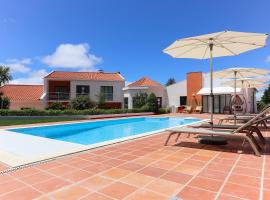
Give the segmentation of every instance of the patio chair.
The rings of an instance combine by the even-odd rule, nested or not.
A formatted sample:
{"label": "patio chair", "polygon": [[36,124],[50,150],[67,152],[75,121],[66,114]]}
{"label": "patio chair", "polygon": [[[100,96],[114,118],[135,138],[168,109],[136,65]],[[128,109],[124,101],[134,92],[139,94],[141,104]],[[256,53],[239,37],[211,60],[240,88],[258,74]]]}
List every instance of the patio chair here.
{"label": "patio chair", "polygon": [[213,129],[193,128],[187,128],[183,127],[177,128],[168,129],[166,130],[170,133],[169,134],[165,143],[165,145],[167,145],[172,135],[178,134],[177,135],[176,141],[178,140],[181,134],[186,134],[191,135],[189,134],[200,135],[209,135],[214,137],[215,136],[221,136],[229,139],[232,138],[239,138],[243,139],[249,143],[253,150],[256,156],[260,156],[260,152],[259,151],[261,148],[257,141],[253,135],[255,133],[259,134],[252,128],[249,128],[253,125],[257,123],[260,118],[270,110],[270,107],[269,107],[249,121],[241,126],[234,130],[227,130],[217,129],[211,130]]}
{"label": "patio chair", "polygon": [[202,106],[196,106],[195,110],[193,111],[196,113],[201,113],[202,111]]}
{"label": "patio chair", "polygon": [[[270,106],[269,104],[265,106],[258,114],[242,115],[230,116],[223,118],[219,119],[218,125],[219,123],[220,125],[225,121],[234,121],[234,120],[238,121],[247,122],[252,119],[256,116],[260,115],[262,112],[265,116],[267,112],[266,111],[264,114],[264,111],[267,110]],[[266,129],[267,127],[267,121],[268,117],[266,120],[259,121],[261,122],[256,125],[263,125]],[[261,117],[263,117],[262,115]]]}
{"label": "patio chair", "polygon": [[[206,123],[201,123],[203,124],[193,125],[190,127],[195,128],[204,128],[208,129],[213,127],[215,129],[229,130],[233,130],[237,129],[241,127],[241,125],[223,124],[213,124],[213,126],[210,125],[212,124]],[[266,144],[266,140],[263,136],[260,129],[259,129],[258,125],[263,121],[270,119],[270,115],[264,117],[257,119],[259,120],[254,121],[252,125],[245,128],[252,132],[256,132],[258,137],[263,144],[264,145]]]}
{"label": "patio chair", "polygon": [[192,106],[186,106],[183,111],[185,113],[191,113],[192,111]]}

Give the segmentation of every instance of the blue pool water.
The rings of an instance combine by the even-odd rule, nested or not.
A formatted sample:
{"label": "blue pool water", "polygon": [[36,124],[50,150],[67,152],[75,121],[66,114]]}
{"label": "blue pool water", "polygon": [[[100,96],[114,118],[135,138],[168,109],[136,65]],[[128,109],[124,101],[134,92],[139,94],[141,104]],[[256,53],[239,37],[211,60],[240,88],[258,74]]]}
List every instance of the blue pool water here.
{"label": "blue pool water", "polygon": [[200,119],[190,118],[152,118],[143,117],[139,118],[134,118],[111,120],[104,120],[92,122],[88,122],[67,124],[27,128],[10,129],[10,131],[42,137],[59,140],[75,143],[86,145],[93,144],[101,142],[108,141],[115,139],[136,135],[144,133],[181,125],[185,125],[196,122],[200,121]]}

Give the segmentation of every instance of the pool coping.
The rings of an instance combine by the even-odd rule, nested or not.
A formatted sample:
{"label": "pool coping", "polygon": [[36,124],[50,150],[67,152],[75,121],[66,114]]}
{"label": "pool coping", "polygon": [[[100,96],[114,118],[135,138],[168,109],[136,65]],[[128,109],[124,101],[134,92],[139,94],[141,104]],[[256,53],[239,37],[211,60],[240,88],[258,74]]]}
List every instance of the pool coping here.
{"label": "pool coping", "polygon": [[[55,153],[44,156],[36,157],[32,159],[28,159],[22,156],[15,155],[12,153],[5,151],[0,150],[0,162],[4,162],[3,163],[8,165],[12,168],[19,168],[26,165],[30,165],[36,163],[55,159],[60,157],[77,153],[84,151],[111,145],[122,142],[127,142],[131,140],[140,139],[144,137],[149,137],[155,134],[161,134],[165,132],[167,130],[173,128],[188,126],[190,125],[205,122],[210,120],[208,119],[202,119],[199,121],[193,122],[188,124],[171,127],[154,131],[147,132],[140,134],[125,137],[98,143],[94,144],[86,145],[82,145],[78,144],[78,147],[70,149],[65,149],[62,151],[55,152]],[[40,127],[37,125],[35,126],[28,126],[12,128],[4,129],[0,129],[0,133],[2,131],[8,131],[13,129],[22,128],[27,128]],[[60,140],[55,140],[53,139],[36,136],[29,135],[29,136],[42,138],[45,140],[51,140],[58,141]],[[52,124],[55,125],[73,124],[73,122],[69,122],[65,123],[60,123]],[[95,120],[88,120],[91,122],[100,121],[105,120],[103,119],[99,119]],[[74,122],[75,123],[87,123],[87,121],[80,121],[78,122]],[[74,143],[63,141],[60,142],[63,143],[67,143],[76,144],[78,143]],[[53,125],[51,124],[46,124],[43,126],[51,126]],[[114,118],[115,119],[105,119],[107,120],[118,120]],[[139,117],[130,117],[133,118],[141,118]],[[163,117],[158,117],[161,118],[166,118],[165,116]],[[194,118],[196,117],[186,117],[189,118]],[[10,131],[14,134],[15,132]],[[150,118],[154,118],[156,117],[152,117]],[[178,118],[180,117],[176,117],[174,118]]]}

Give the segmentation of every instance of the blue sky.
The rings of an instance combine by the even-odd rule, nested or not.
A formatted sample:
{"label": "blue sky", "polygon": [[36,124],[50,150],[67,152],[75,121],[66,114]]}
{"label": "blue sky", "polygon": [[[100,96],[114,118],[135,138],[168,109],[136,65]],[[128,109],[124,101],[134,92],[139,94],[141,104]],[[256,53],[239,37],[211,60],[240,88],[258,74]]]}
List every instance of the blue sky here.
{"label": "blue sky", "polygon": [[[6,64],[12,68],[12,73],[14,78],[13,83],[21,83],[28,84],[41,82],[40,77],[53,70],[86,71],[101,69],[108,71],[120,71],[127,81],[134,81],[143,76],[147,76],[164,84],[168,78],[173,77],[178,81],[184,79],[186,72],[195,71],[202,71],[207,72],[209,68],[208,60],[178,59],[173,59],[161,51],[176,39],[186,37],[225,30],[270,33],[269,23],[270,15],[269,9],[270,5],[270,0],[253,1],[241,0],[225,0],[221,1],[213,0],[168,0],[164,1],[154,0],[73,0],[66,1],[62,0],[34,0],[28,1],[0,0],[0,63]],[[214,70],[237,66],[269,68],[270,58],[266,61],[270,54],[270,46],[237,56],[218,58],[214,60]]]}

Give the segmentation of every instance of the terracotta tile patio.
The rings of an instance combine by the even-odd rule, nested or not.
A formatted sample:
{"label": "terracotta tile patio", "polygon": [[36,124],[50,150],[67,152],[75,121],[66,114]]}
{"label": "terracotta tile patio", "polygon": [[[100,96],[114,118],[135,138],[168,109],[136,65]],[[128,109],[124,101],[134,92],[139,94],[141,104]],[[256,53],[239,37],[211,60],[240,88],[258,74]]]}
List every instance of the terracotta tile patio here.
{"label": "terracotta tile patio", "polygon": [[[176,145],[173,138],[168,146],[163,146],[168,133],[159,134],[149,137],[87,151],[59,158],[48,162],[9,172],[5,172],[0,175],[0,199],[66,199],[73,199],[108,200],[115,199],[138,200],[159,200],[180,199],[189,200],[216,199],[220,200],[233,199],[237,200],[250,199],[270,199],[270,132],[263,130],[264,136],[268,135],[267,144],[264,149],[264,155],[257,157],[253,155],[250,147],[246,144],[242,146],[242,141],[234,141],[225,146],[212,146],[199,144],[196,138],[182,136]],[[9,166],[1,164],[0,171],[5,171]]]}

